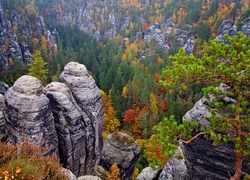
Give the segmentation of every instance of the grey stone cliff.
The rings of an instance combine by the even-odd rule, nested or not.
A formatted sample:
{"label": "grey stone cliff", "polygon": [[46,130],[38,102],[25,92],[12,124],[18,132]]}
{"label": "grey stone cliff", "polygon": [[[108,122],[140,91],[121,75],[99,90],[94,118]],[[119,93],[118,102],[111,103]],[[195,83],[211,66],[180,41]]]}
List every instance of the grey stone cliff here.
{"label": "grey stone cliff", "polygon": [[44,94],[43,87],[41,83],[38,79],[28,75],[24,75],[17,80],[12,87],[7,90],[5,94],[5,106],[4,110],[5,118],[5,126],[9,141],[13,143],[19,143],[23,142],[28,137],[29,142],[44,147],[49,148],[49,154],[57,153],[58,142],[54,124],[54,120],[48,98]]}
{"label": "grey stone cliff", "polygon": [[137,144],[132,137],[125,133],[117,132],[115,132],[108,136],[108,137],[104,144],[102,151],[101,159],[100,163],[107,171],[115,162],[116,164],[120,170],[120,176],[121,180],[130,180],[132,177],[133,172],[138,159],[140,154],[140,151]]}
{"label": "grey stone cliff", "polygon": [[[183,152],[186,161],[186,165],[188,169],[188,173],[191,179],[194,180],[207,179],[226,180],[233,176],[235,172],[235,158],[234,147],[233,143],[222,143],[217,146],[214,146],[211,141],[208,140],[201,136],[192,141],[191,143],[184,145]],[[193,121],[197,121],[200,127],[204,127],[209,126],[209,122],[205,119],[211,116],[210,110],[216,112],[214,107],[208,105],[208,99],[203,98],[197,102],[193,108],[184,115],[183,120]],[[226,97],[219,100],[225,103],[237,103],[233,98]],[[219,88],[225,93],[229,87],[222,83]],[[248,174],[250,170],[247,166],[246,164],[243,164],[243,174],[247,173]],[[216,98],[216,97],[210,94],[210,100]]]}
{"label": "grey stone cliff", "polygon": [[100,91],[91,75],[88,72],[85,66],[76,62],[70,62],[65,66],[64,70],[61,74],[59,80],[63,83],[70,89],[75,100],[74,104],[76,109],[80,114],[83,121],[81,121],[83,124],[85,133],[86,145],[85,152],[86,150],[86,161],[85,159],[86,164],[85,171],[88,172],[96,165],[99,163],[100,156],[102,147],[102,134],[103,114],[103,110]]}
{"label": "grey stone cliff", "polygon": [[[0,95],[0,138],[5,137],[5,130],[11,143],[22,143],[27,137],[29,142],[49,149],[50,150],[47,154],[57,153],[60,161],[64,167],[69,169],[77,176],[90,173],[99,162],[101,154],[102,144],[102,136],[103,110],[100,91],[91,75],[89,75],[87,70],[84,65],[77,63],[71,62],[66,65],[60,77],[61,82],[53,82],[49,84],[44,88],[40,81],[34,77],[26,75],[20,77],[14,84],[14,85],[5,92],[5,102],[3,96]],[[4,121],[2,115],[4,112]]]}
{"label": "grey stone cliff", "polygon": [[190,178],[188,174],[188,169],[186,165],[186,160],[183,153],[183,146],[184,145],[180,144],[173,158],[170,159],[165,166],[160,175],[159,180],[190,180]]}
{"label": "grey stone cliff", "polygon": [[81,115],[81,114],[76,108],[77,105],[71,92],[67,86],[62,83],[56,82],[52,82],[45,87],[46,94],[50,101],[55,122],[55,125],[58,138],[58,142],[60,161],[64,167],[71,170],[75,175],[84,174],[85,172],[85,167],[86,163],[85,161],[86,157],[85,146],[85,134],[83,122],[84,120]]}
{"label": "grey stone cliff", "polygon": [[147,168],[144,168],[141,172],[136,178],[136,180],[152,180],[157,178],[157,175],[158,177],[161,171],[161,169],[159,168],[154,169],[150,167],[145,167]]}
{"label": "grey stone cliff", "polygon": [[7,133],[6,135],[4,124],[5,124],[4,121],[4,114],[3,110],[4,112],[5,101],[4,97],[1,93],[0,96],[0,141],[4,140],[7,136]]}

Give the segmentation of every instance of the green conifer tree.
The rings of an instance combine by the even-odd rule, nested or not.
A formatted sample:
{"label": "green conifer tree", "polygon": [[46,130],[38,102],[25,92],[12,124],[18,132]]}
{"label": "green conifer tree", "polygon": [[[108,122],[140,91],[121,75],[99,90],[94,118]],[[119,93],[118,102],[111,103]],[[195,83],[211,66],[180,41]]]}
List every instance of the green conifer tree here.
{"label": "green conifer tree", "polygon": [[43,60],[41,53],[41,51],[39,50],[37,50],[33,53],[35,54],[32,54],[33,61],[30,65],[29,63],[28,74],[28,75],[33,76],[37,78],[43,82],[44,83],[45,83],[48,77],[48,69],[46,67],[47,63]]}
{"label": "green conifer tree", "polygon": [[[204,49],[205,54],[201,58],[197,58],[192,55],[186,57],[183,49],[179,51],[179,53],[171,58],[172,62],[172,66],[166,67],[163,71],[163,79],[161,82],[169,91],[173,91],[173,89],[181,91],[190,86],[202,83],[207,86],[203,90],[206,98],[210,99],[210,95],[213,95],[218,98],[213,99],[211,103],[221,115],[216,117],[215,112],[208,120],[210,124],[209,128],[203,129],[200,134],[204,134],[209,139],[213,141],[214,145],[217,145],[222,142],[230,142],[234,143],[234,151],[236,155],[235,170],[235,174],[231,178],[231,180],[240,180],[242,173],[242,169],[243,159],[250,157],[250,130],[249,126],[250,120],[250,58],[250,38],[243,34],[239,33],[234,37],[225,36],[229,44],[220,43],[216,40],[211,41]],[[227,92],[217,88],[221,82],[230,87]],[[224,98],[227,97],[235,100],[235,102],[228,103],[218,100]]]}

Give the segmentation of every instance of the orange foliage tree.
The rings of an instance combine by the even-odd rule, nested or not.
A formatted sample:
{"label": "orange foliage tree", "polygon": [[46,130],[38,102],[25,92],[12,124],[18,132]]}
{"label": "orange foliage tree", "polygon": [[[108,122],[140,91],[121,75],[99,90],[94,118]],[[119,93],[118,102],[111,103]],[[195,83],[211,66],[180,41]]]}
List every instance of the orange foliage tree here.
{"label": "orange foliage tree", "polygon": [[136,115],[134,110],[132,109],[130,109],[126,111],[124,115],[123,120],[125,123],[130,124],[134,122],[135,120],[135,115]]}

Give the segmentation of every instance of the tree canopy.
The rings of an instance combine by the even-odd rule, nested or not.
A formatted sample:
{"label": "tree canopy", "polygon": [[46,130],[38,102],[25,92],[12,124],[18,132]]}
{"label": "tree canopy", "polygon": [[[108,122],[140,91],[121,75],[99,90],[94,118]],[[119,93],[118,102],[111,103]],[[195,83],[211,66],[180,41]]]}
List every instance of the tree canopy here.
{"label": "tree canopy", "polygon": [[[250,119],[250,69],[250,39],[245,35],[241,33],[237,33],[235,37],[224,36],[228,42],[227,44],[219,43],[216,39],[211,41],[209,44],[204,44],[204,54],[201,58],[197,58],[193,55],[187,56],[182,48],[177,55],[171,57],[172,66],[168,66],[163,69],[161,83],[169,92],[178,91],[182,91],[186,89],[190,86],[194,86],[198,84],[202,83],[206,86],[203,90],[205,96],[221,115],[219,116],[212,112],[212,117],[208,119],[210,127],[201,129],[207,138],[213,141],[215,146],[216,145],[222,142],[234,142],[234,151],[236,155],[235,172],[234,176],[231,177],[231,180],[239,180],[242,174],[242,159],[250,156],[250,131],[249,127]],[[221,82],[227,86],[227,92],[220,88],[217,88]],[[157,132],[158,136],[161,137],[162,127],[158,125]],[[232,101],[227,103],[220,99],[231,97]],[[166,147],[163,140],[161,146]],[[166,151],[167,149],[162,148]]]}
{"label": "tree canopy", "polygon": [[39,50],[37,50],[33,53],[35,54],[32,54],[33,61],[30,65],[29,63],[28,74],[29,75],[33,76],[37,78],[43,82],[45,82],[47,80],[48,76],[48,69],[46,67],[47,63],[43,60],[41,53],[41,51]]}

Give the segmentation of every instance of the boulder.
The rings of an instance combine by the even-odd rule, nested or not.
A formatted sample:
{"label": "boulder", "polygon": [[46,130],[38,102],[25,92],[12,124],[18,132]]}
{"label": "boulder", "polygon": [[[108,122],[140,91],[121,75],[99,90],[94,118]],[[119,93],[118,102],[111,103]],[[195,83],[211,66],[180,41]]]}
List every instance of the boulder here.
{"label": "boulder", "polygon": [[39,146],[48,148],[48,154],[57,153],[58,142],[57,135],[55,129],[54,120],[48,98],[44,94],[43,86],[40,81],[36,78],[28,75],[24,75],[17,79],[13,86],[6,91],[5,96],[5,106],[4,110],[5,118],[5,126],[9,141],[13,143],[21,143],[26,139],[30,140],[28,141]]}
{"label": "boulder", "polygon": [[183,146],[184,145],[180,144],[173,158],[170,159],[165,166],[160,175],[159,180],[190,180],[190,178],[188,174],[188,169],[186,165],[186,161],[183,152]]}
{"label": "boulder", "polygon": [[101,159],[100,163],[107,171],[115,162],[116,164],[120,170],[120,176],[121,180],[130,180],[132,177],[133,172],[138,159],[140,154],[140,151],[136,142],[132,137],[125,133],[117,132],[115,132],[108,136],[108,137],[104,144],[102,151]]}
{"label": "boulder", "polygon": [[75,106],[77,111],[80,112],[82,121],[84,127],[85,135],[85,150],[86,155],[85,164],[86,164],[85,171],[86,173],[90,171],[93,167],[99,163],[100,156],[102,147],[102,135],[103,113],[103,108],[101,100],[101,95],[100,91],[91,75],[88,72],[85,66],[76,62],[69,62],[64,68],[64,70],[59,77],[59,81],[65,84],[70,90],[75,99],[75,103],[73,102]]}
{"label": "boulder", "polygon": [[85,176],[78,177],[78,180],[103,180],[97,176],[96,176],[87,175]]}
{"label": "boulder", "polygon": [[145,167],[147,168],[144,168],[141,172],[136,178],[136,180],[152,180],[157,178],[158,180],[157,176],[158,178],[160,171],[161,173],[161,169],[159,168],[154,169],[150,167]]}
{"label": "boulder", "polygon": [[68,176],[68,180],[78,180],[76,176],[69,170],[64,168],[62,168],[61,171],[67,178]]}

